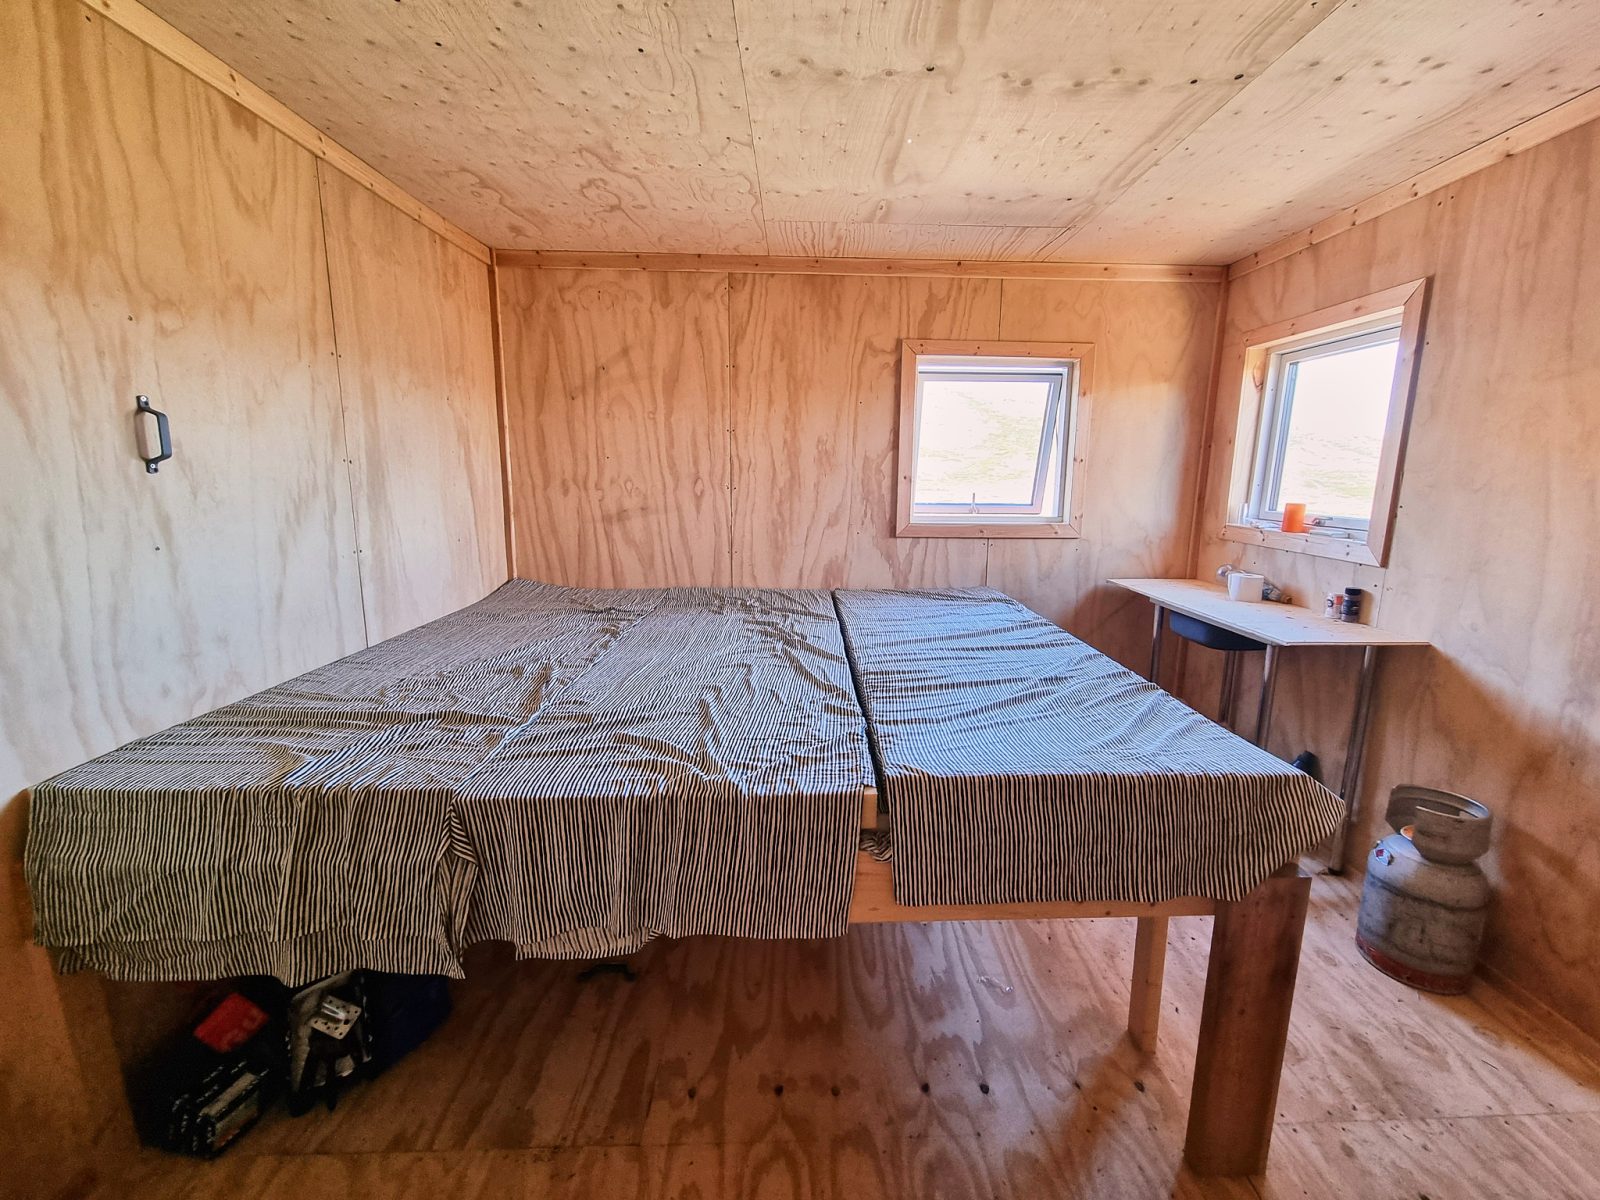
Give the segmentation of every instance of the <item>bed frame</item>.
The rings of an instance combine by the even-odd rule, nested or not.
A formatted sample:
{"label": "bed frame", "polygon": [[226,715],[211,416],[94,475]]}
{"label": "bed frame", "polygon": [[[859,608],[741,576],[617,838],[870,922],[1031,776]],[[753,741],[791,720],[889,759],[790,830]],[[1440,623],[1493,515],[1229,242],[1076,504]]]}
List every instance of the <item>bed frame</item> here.
{"label": "bed frame", "polygon": [[[1236,1176],[1262,1173],[1268,1156],[1311,881],[1294,863],[1281,868],[1242,900],[1229,902],[1188,896],[1155,904],[1104,902],[929,906],[906,906],[894,901],[892,864],[860,851],[849,915],[850,924],[947,921],[1001,921],[1130,918],[1137,920],[1128,1031],[1133,1044],[1146,1055],[1154,1052],[1158,1033],[1169,918],[1185,916],[1214,916],[1213,929],[1184,1153],[1184,1163],[1199,1176]],[[103,990],[86,985],[88,972],[57,978],[71,1026],[91,1026],[105,1036],[87,1038],[86,1054],[98,1072],[115,1072]],[[124,1109],[104,1115],[109,1135],[133,1146],[131,1115]],[[879,799],[876,787],[863,788],[863,830],[878,829]]]}
{"label": "bed frame", "polygon": [[[906,906],[894,901],[892,865],[863,851],[859,853],[849,923],[1133,918],[1137,923],[1128,1029],[1133,1044],[1144,1054],[1154,1053],[1159,1025],[1169,918],[1184,916],[1213,916],[1214,920],[1183,1160],[1197,1176],[1259,1175],[1265,1168],[1274,1126],[1276,1103],[1312,880],[1294,864],[1286,864],[1240,901],[1186,897],[1153,904],[1114,902],[1025,903],[993,905]],[[879,805],[876,788],[867,787],[863,799],[863,829],[876,830]]]}

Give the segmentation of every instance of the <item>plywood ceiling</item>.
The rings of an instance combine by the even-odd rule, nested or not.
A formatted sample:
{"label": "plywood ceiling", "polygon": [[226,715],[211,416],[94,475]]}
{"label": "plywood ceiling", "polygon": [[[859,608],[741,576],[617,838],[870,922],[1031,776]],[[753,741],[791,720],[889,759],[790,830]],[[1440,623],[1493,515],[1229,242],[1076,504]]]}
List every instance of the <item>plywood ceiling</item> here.
{"label": "plywood ceiling", "polygon": [[524,0],[149,0],[153,10],[480,240],[507,249],[1226,263],[1600,85],[1600,3],[1592,0],[1147,0]]}

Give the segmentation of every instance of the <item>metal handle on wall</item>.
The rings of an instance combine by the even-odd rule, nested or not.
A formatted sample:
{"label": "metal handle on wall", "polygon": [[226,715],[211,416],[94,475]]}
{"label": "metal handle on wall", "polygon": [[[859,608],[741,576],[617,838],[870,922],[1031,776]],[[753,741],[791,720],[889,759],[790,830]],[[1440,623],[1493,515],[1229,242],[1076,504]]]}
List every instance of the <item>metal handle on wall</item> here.
{"label": "metal handle on wall", "polygon": [[155,457],[148,457],[141,453],[147,472],[153,474],[158,472],[160,463],[172,458],[172,446],[167,414],[152,407],[148,396],[139,394],[136,398],[136,422],[145,414],[155,417],[159,451]]}

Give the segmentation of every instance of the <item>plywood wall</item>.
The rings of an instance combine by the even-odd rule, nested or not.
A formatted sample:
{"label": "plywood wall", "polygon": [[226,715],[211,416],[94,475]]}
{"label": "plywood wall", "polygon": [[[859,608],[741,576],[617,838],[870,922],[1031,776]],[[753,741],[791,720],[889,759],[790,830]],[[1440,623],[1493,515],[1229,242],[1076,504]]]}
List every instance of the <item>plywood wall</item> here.
{"label": "plywood wall", "polygon": [[[0,393],[8,438],[0,554],[0,962],[6,997],[0,1024],[0,1151],[5,1179],[29,1179],[37,1194],[81,1194],[101,1155],[86,1151],[123,1113],[114,1068],[85,1076],[89,1013],[69,1015],[44,953],[32,947],[20,866],[25,815],[14,795],[43,778],[130,740],[352,651],[377,636],[473,599],[505,577],[496,476],[496,417],[486,269],[370,197],[323,178],[310,151],[85,6],[55,0],[0,0],[0,163]],[[150,476],[135,455],[132,414],[138,392],[171,415],[175,457]]]}
{"label": "plywood wall", "polygon": [[503,489],[488,270],[485,265],[330,166],[319,164],[345,430],[348,445],[367,639],[377,642],[477,600],[506,578]]}
{"label": "plywood wall", "polygon": [[514,505],[515,560],[548,581],[610,587],[726,584],[728,580],[729,436],[727,277],[715,273],[498,271],[512,494],[539,502]]}
{"label": "plywood wall", "polygon": [[[1379,624],[1433,639],[1433,651],[1393,653],[1381,670],[1364,794],[1367,833],[1376,833],[1388,789],[1415,782],[1460,791],[1489,803],[1500,821],[1491,866],[1498,889],[1487,954],[1502,974],[1539,995],[1593,1034],[1600,1034],[1600,996],[1592,982],[1600,947],[1600,733],[1600,557],[1594,533],[1600,518],[1600,126],[1588,125],[1333,238],[1234,280],[1227,305],[1227,336],[1207,481],[1201,563],[1243,562],[1308,594],[1355,585],[1377,596]],[[1245,551],[1220,539],[1241,361],[1237,340],[1243,331],[1422,276],[1432,276],[1430,307],[1390,565],[1383,571],[1260,549]],[[1314,747],[1336,771],[1350,702],[1346,663],[1334,655],[1304,661],[1280,690],[1278,753]],[[1195,678],[1194,700],[1209,707],[1215,684]]]}
{"label": "plywood wall", "polygon": [[[569,584],[717,584],[784,586],[999,586],[1125,661],[1137,662],[1145,615],[1103,585],[1107,575],[1181,572],[1185,568],[1220,287],[1212,284],[500,268],[500,282],[518,574]],[[1085,537],[1072,543],[896,538],[893,533],[898,361],[900,339],[976,337],[1090,342],[1096,345],[1094,423],[1089,446]]]}
{"label": "plywood wall", "polygon": [[[6,38],[0,52],[0,160],[6,164],[0,297],[0,370],[10,442],[4,521],[0,521],[0,800],[79,760],[362,645],[362,625],[314,159],[101,20],[86,21],[75,5],[6,3]],[[72,1146],[99,1130],[96,1088],[80,1078],[44,956],[24,944],[28,909],[19,878],[22,806],[6,803],[3,976],[21,1011],[0,1022],[6,1057],[5,1131],[26,1170],[49,1179],[51,1142]],[[153,477],[133,455],[131,412],[136,391],[171,413],[177,456]]]}

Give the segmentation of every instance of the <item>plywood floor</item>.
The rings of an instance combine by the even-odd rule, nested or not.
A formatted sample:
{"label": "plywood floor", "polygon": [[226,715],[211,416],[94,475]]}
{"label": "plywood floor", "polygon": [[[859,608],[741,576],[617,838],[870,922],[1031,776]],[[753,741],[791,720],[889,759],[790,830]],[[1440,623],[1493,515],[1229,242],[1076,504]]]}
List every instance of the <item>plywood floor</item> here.
{"label": "plywood floor", "polygon": [[1325,878],[1316,883],[1270,1172],[1262,1179],[1204,1182],[1178,1166],[1210,922],[1174,920],[1162,1045],[1154,1060],[1140,1060],[1121,1033],[1134,931],[1130,921],[863,927],[837,943],[761,944],[710,939],[654,946],[634,960],[635,981],[608,973],[582,982],[574,965],[483,960],[458,992],[458,1013],[432,1043],[334,1112],[260,1127],[216,1165],[145,1156],[119,1197],[586,1197],[1129,1197],[1407,1197],[1600,1197],[1600,1067],[1549,1036],[1535,1016],[1482,985],[1473,997],[1446,1001],[1405,990],[1364,965],[1351,945],[1355,885]]}

